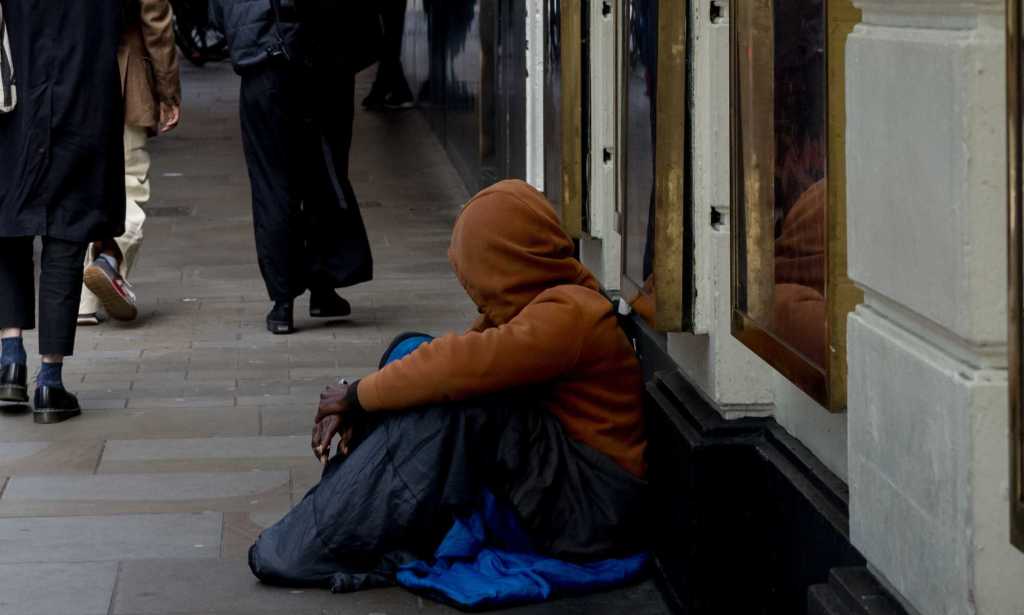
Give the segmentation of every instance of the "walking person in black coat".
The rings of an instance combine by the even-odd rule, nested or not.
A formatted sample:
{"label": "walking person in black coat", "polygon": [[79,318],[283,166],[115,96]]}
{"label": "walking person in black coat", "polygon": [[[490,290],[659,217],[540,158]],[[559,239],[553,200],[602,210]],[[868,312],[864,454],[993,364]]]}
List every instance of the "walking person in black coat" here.
{"label": "walking person in black coat", "polygon": [[405,30],[405,18],[407,10],[407,0],[376,0],[383,36],[376,76],[369,93],[362,101],[362,107],[372,110],[381,109],[400,110],[415,107],[415,99],[406,78],[401,58],[402,46]]}
{"label": "walking person in black coat", "polygon": [[358,14],[372,12],[356,3],[343,3],[332,0],[210,0],[211,23],[226,34],[234,68],[241,76],[240,111],[245,154],[251,182],[256,245],[260,267],[273,307],[267,317],[268,330],[278,335],[294,332],[293,301],[309,289],[311,317],[344,317],[351,313],[350,305],[334,291],[372,279],[372,256],[356,197],[348,177],[349,151],[352,141],[354,73],[369,64],[366,48],[347,53],[354,40],[364,40]]}
{"label": "walking person in black coat", "polygon": [[64,388],[60,371],[65,357],[73,354],[84,257],[88,242],[122,234],[125,215],[122,127],[123,119],[117,52],[123,17],[123,2],[3,0],[20,100],[12,113],[0,115],[0,338],[0,401],[28,402],[27,359],[22,339],[23,331],[36,327],[33,242],[36,236],[42,240],[41,272],[39,282],[39,350],[43,359],[34,396],[35,422],[60,422],[81,412],[77,399]]}

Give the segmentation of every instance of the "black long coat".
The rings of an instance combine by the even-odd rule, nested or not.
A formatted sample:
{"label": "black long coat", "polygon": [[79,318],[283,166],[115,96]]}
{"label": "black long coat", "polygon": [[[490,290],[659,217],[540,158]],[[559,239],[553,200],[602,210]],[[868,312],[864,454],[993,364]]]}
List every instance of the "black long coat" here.
{"label": "black long coat", "polygon": [[0,117],[0,237],[43,236],[82,242],[122,235],[125,211],[123,141],[123,112],[117,54],[124,9],[122,0],[3,0],[4,10],[10,36],[19,98],[16,110]]}

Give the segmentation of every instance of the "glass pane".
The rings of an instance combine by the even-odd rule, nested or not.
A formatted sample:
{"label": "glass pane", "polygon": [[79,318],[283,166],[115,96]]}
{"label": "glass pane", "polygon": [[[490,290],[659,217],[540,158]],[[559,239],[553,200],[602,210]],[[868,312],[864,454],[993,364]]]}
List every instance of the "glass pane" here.
{"label": "glass pane", "polygon": [[560,0],[544,0],[545,36],[544,135],[544,162],[545,170],[544,175],[545,193],[561,218],[561,185],[562,162],[561,152],[562,134],[561,111],[561,82],[562,78],[561,61],[561,5]]}
{"label": "glass pane", "polygon": [[657,30],[658,0],[628,0],[625,6],[625,64],[623,105],[624,121],[623,128],[625,149],[623,238],[624,244],[624,275],[633,285],[646,291],[634,305],[641,314],[650,321],[653,317],[653,287],[655,154],[655,113],[658,39]]}
{"label": "glass pane", "polygon": [[468,186],[480,188],[481,181],[482,135],[493,131],[483,131],[482,127],[493,119],[488,114],[490,109],[482,108],[482,80],[490,74],[482,71],[490,52],[485,52],[482,37],[493,31],[491,22],[484,26],[482,17],[489,17],[494,14],[481,15],[481,11],[489,10],[492,0],[481,3],[476,0],[451,0],[443,4],[447,16],[445,45],[447,54],[445,66],[445,134],[447,148],[456,168]]}
{"label": "glass pane", "polygon": [[826,220],[826,121],[825,4],[823,0],[756,0],[736,5],[737,101],[738,193],[740,233],[738,307],[762,329],[824,371],[827,353],[825,226]]}
{"label": "glass pane", "polygon": [[402,47],[402,63],[410,86],[417,99],[417,107],[424,112],[436,134],[443,135],[444,129],[444,116],[443,112],[444,100],[444,15],[434,2],[421,0],[409,0],[405,22],[405,34]]}

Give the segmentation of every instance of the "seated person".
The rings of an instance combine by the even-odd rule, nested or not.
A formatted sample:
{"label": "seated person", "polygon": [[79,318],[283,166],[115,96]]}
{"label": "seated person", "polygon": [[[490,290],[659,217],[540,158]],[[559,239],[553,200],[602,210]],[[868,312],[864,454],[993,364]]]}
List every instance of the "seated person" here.
{"label": "seated person", "polygon": [[477,505],[486,489],[514,512],[538,552],[564,559],[586,561],[634,553],[643,548],[646,438],[642,410],[642,374],[632,347],[593,275],[573,256],[575,248],[543,195],[522,181],[503,181],[479,193],[465,206],[455,226],[448,255],[454,270],[482,315],[476,325],[463,335],[451,334],[434,340],[356,383],[328,388],[321,397],[312,442],[316,456],[326,459],[337,435],[341,443],[319,482],[283,520],[264,531],[249,552],[252,573],[266,583],[347,591],[392,583],[395,562],[406,556],[429,558],[456,518]]}

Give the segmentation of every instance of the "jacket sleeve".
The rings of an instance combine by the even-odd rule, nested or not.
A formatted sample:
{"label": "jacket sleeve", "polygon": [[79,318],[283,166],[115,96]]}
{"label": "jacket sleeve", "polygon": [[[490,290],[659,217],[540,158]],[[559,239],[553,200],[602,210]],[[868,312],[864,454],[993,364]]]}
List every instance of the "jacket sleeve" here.
{"label": "jacket sleeve", "polygon": [[408,409],[429,404],[461,400],[509,389],[551,381],[565,373],[577,363],[583,342],[582,312],[576,304],[558,296],[530,304],[509,323],[480,332],[471,331],[461,335],[448,335],[423,346],[408,356],[361,380],[358,387],[359,402],[367,411]]}
{"label": "jacket sleeve", "polygon": [[208,17],[211,28],[223,34],[224,32],[223,6],[220,0],[210,0],[208,10]]}
{"label": "jacket sleeve", "polygon": [[169,0],[141,0],[141,19],[143,36],[147,54],[152,64],[157,96],[161,102],[173,105],[180,105],[181,91],[179,69],[173,27],[173,14]]}

